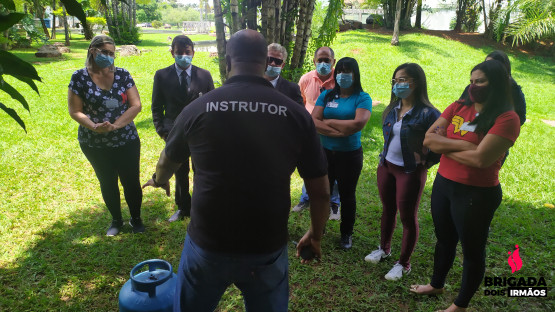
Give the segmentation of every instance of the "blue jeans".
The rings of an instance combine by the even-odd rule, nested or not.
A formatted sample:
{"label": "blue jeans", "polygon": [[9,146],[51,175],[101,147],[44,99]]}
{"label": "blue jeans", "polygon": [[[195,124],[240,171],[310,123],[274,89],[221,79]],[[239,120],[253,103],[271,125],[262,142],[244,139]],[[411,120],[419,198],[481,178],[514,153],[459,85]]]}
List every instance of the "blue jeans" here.
{"label": "blue jeans", "polygon": [[268,311],[274,311],[287,312],[289,295],[288,280],[288,257],[286,245],[282,248],[269,254],[251,255],[231,254],[207,251],[195,244],[187,234],[177,275],[176,291],[174,301],[174,312],[185,311],[214,311],[228,286],[235,284],[242,293],[247,312]]}
{"label": "blue jeans", "polygon": [[[340,203],[340,197],[339,195],[337,181],[335,181],[334,184],[330,198],[330,202],[333,203],[337,204],[339,207]],[[306,191],[306,188],[304,183],[303,183],[301,196],[299,202],[307,202],[309,201],[309,197]]]}

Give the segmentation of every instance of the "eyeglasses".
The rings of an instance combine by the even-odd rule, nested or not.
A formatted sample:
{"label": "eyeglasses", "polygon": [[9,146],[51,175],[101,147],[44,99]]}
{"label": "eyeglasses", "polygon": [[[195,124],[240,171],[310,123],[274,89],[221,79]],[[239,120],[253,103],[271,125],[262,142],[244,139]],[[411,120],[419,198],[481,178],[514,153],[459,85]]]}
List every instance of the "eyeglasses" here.
{"label": "eyeglasses", "polygon": [[103,49],[105,50],[95,49],[99,52],[105,55],[111,56],[113,57],[115,56],[115,52],[109,51],[111,50],[107,50]]}
{"label": "eyeglasses", "polygon": [[327,58],[319,58],[318,60],[317,58],[317,63],[331,63],[331,59]]}
{"label": "eyeglasses", "polygon": [[396,78],[391,80],[391,84],[393,85],[397,83],[407,83],[411,81],[411,80],[415,80],[412,78]]}
{"label": "eyeglasses", "polygon": [[282,59],[280,59],[273,57],[267,57],[267,63],[270,64],[273,62],[274,63],[279,66],[284,62]]}

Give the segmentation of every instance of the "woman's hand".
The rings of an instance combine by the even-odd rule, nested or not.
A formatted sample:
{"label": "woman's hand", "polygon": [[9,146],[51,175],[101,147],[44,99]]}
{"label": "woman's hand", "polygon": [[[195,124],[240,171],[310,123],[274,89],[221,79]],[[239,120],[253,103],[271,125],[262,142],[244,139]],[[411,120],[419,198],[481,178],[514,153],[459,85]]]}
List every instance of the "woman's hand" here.
{"label": "woman's hand", "polygon": [[106,121],[102,123],[95,123],[93,129],[94,132],[101,133],[105,133],[113,131],[117,129],[117,127],[113,124],[112,124],[108,121]]}

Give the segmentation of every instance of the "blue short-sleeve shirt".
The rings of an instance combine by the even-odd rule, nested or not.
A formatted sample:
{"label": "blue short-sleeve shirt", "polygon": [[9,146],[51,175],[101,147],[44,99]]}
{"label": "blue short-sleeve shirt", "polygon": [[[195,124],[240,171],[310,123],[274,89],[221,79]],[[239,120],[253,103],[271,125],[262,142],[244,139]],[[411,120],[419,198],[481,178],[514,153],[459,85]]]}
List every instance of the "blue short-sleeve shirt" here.
{"label": "blue short-sleeve shirt", "polygon": [[[116,67],[114,74],[114,81],[111,90],[103,90],[93,82],[86,68],[75,71],[72,76],[69,85],[69,89],[81,98],[83,102],[83,113],[95,123],[101,123],[105,121],[113,123],[127,111],[128,105],[126,91],[135,85],[134,81],[128,71],[122,68]],[[97,133],[80,125],[78,131],[78,141],[82,144],[95,148],[116,147],[122,146],[131,141],[140,139],[133,121],[124,127],[107,133]]]}
{"label": "blue short-sleeve shirt", "polygon": [[[316,103],[316,106],[324,107],[323,118],[325,119],[354,120],[358,108],[366,109],[372,112],[372,100],[368,93],[364,92],[361,92],[354,94],[347,98],[342,98],[338,96],[324,104],[324,99],[327,93],[332,90],[325,90],[319,97]],[[361,147],[361,130],[349,136],[343,137],[329,137],[324,135],[320,135],[323,147],[329,150],[336,151],[352,151]]]}

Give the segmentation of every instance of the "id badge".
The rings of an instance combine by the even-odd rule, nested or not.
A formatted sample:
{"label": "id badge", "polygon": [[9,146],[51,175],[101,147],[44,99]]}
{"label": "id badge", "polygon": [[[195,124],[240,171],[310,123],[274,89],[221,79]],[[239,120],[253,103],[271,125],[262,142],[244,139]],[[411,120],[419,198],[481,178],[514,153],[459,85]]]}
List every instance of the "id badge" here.
{"label": "id badge", "polygon": [[114,109],[118,107],[119,105],[119,101],[115,99],[111,98],[104,101],[105,106],[109,109]]}
{"label": "id badge", "polygon": [[336,102],[335,102],[331,101],[333,102],[328,102],[327,105],[327,107],[332,108],[336,108],[338,107],[338,103]]}
{"label": "id badge", "polygon": [[470,125],[469,126],[469,122],[464,122],[460,128],[460,130],[464,131],[475,132],[476,126],[477,126],[476,124]]}

